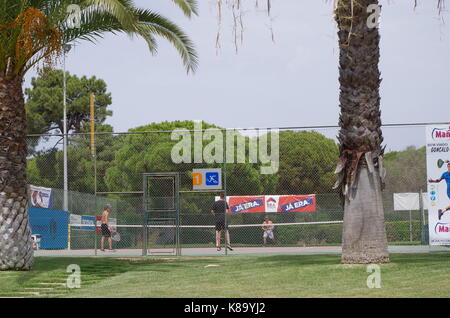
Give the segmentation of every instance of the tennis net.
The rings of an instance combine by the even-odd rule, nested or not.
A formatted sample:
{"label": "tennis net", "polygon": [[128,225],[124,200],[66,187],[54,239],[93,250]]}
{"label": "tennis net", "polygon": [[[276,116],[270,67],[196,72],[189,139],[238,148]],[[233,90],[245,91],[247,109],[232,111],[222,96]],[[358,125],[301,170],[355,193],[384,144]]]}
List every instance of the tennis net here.
{"label": "tennis net", "polygon": [[[289,246],[339,245],[341,243],[342,221],[335,221],[300,222],[280,223],[271,223],[273,239],[268,238],[267,243],[278,247]],[[114,230],[120,233],[121,238],[120,242],[114,242],[116,249],[143,249],[145,237],[147,238],[147,246],[151,248],[167,248],[175,246],[177,227],[175,223],[167,224],[158,222],[153,224],[149,223],[145,228],[143,224],[120,224],[115,226]],[[214,224],[183,224],[178,226],[180,248],[199,247],[215,247],[215,241],[216,229]],[[228,228],[233,246],[242,247],[252,247],[261,246],[264,242],[264,231],[263,227],[268,225],[261,223],[251,224],[229,224]],[[70,232],[70,243],[71,249],[83,249],[94,248],[98,245],[101,234],[95,231],[90,231],[75,229]],[[81,227],[81,224],[71,224],[73,228]]]}

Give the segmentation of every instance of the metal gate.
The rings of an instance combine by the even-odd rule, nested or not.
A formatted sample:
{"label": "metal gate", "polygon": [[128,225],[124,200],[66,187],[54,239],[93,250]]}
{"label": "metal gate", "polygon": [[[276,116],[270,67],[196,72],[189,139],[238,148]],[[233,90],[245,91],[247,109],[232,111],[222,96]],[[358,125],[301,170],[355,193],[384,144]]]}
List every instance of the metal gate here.
{"label": "metal gate", "polygon": [[142,255],[174,255],[181,256],[180,235],[180,207],[179,196],[180,178],[179,173],[144,173],[143,178],[144,194],[143,198],[144,216],[143,218],[144,238],[143,250]]}

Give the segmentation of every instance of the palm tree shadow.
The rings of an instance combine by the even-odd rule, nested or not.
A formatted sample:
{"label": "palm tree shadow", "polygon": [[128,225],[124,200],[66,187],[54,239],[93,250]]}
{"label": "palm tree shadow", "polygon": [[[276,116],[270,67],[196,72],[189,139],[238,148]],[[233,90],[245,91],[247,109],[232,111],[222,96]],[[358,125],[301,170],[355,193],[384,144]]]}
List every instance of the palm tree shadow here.
{"label": "palm tree shadow", "polygon": [[264,256],[255,258],[254,263],[265,263],[269,266],[280,266],[280,262],[282,266],[296,266],[296,267],[304,265],[333,265],[340,264],[340,255],[275,255],[271,256]]}
{"label": "palm tree shadow", "polygon": [[125,260],[110,258],[62,258],[40,257],[35,259],[35,264],[31,271],[25,272],[16,279],[17,283],[21,286],[38,282],[51,282],[57,278],[59,283],[73,273],[67,269],[69,265],[75,264],[80,267],[81,276],[89,277],[104,278],[113,277],[126,272],[135,271],[162,272],[169,272],[171,269],[182,266],[181,264],[170,264],[161,260],[155,259],[151,260],[145,259],[138,261]]}

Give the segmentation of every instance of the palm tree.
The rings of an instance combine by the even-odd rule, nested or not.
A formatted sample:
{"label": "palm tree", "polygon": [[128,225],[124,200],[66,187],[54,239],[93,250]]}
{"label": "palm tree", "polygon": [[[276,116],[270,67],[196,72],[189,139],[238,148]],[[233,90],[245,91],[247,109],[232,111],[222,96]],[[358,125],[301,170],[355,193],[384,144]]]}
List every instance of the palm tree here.
{"label": "palm tree", "polygon": [[[64,45],[82,40],[94,41],[100,38],[106,33],[125,33],[131,36],[140,36],[146,41],[151,52],[156,52],[157,46],[155,36],[160,36],[171,42],[178,51],[188,72],[194,71],[197,65],[197,56],[192,43],[179,27],[159,14],[146,9],[137,8],[131,0],[0,0],[0,270],[30,270],[33,263],[33,255],[27,211],[28,196],[27,191],[26,166],[27,149],[26,138],[26,118],[22,86],[25,73],[38,63],[53,64],[62,53]],[[197,0],[172,0],[189,17],[197,12]],[[75,6],[79,9],[74,17],[79,23],[71,23],[68,12],[69,6]]]}
{"label": "palm tree", "polygon": [[[336,0],[335,19],[338,25],[338,36],[340,51],[339,63],[340,101],[340,130],[338,138],[340,143],[340,158],[336,171],[340,175],[335,187],[341,188],[344,199],[343,247],[341,262],[346,263],[378,263],[389,262],[382,196],[382,190],[386,171],[383,166],[383,157],[384,149],[381,145],[383,140],[381,129],[380,95],[379,91],[381,80],[378,66],[380,57],[379,45],[380,41],[379,31],[377,27],[371,27],[368,23],[369,16],[368,9],[370,5],[378,5],[378,0]],[[442,9],[443,1],[437,0],[438,8]]]}
{"label": "palm tree", "polygon": [[382,163],[383,151],[381,144],[383,140],[381,129],[380,96],[379,91],[381,79],[378,67],[380,55],[379,47],[380,37],[378,27],[369,28],[367,24],[368,16],[367,9],[370,4],[378,4],[378,0],[338,0],[334,15],[338,25],[338,35],[340,51],[339,63],[340,101],[340,130],[338,138],[340,145],[340,160],[336,171],[340,176],[336,186],[341,186],[344,199],[343,247],[342,256],[342,263],[380,263],[389,261],[389,257],[385,230],[382,194],[382,183],[385,173]]}

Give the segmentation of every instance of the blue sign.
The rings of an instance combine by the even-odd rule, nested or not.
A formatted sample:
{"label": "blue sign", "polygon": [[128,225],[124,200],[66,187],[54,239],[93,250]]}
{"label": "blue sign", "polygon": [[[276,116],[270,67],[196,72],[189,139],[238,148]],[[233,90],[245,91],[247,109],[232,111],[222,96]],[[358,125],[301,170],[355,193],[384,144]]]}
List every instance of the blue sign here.
{"label": "blue sign", "polygon": [[29,213],[29,218],[32,234],[40,234],[41,236],[40,249],[66,249],[68,246],[68,234],[69,214],[67,211],[46,209],[31,207],[28,209]]}
{"label": "blue sign", "polygon": [[192,174],[193,190],[222,190],[221,168],[206,168],[204,169],[193,169]]}
{"label": "blue sign", "polygon": [[206,185],[209,186],[215,186],[219,185],[219,173],[217,172],[207,172],[206,175]]}
{"label": "blue sign", "polygon": [[71,229],[75,230],[79,230],[94,231],[96,228],[96,217],[94,216],[81,216],[81,222],[82,226],[71,226]]}

